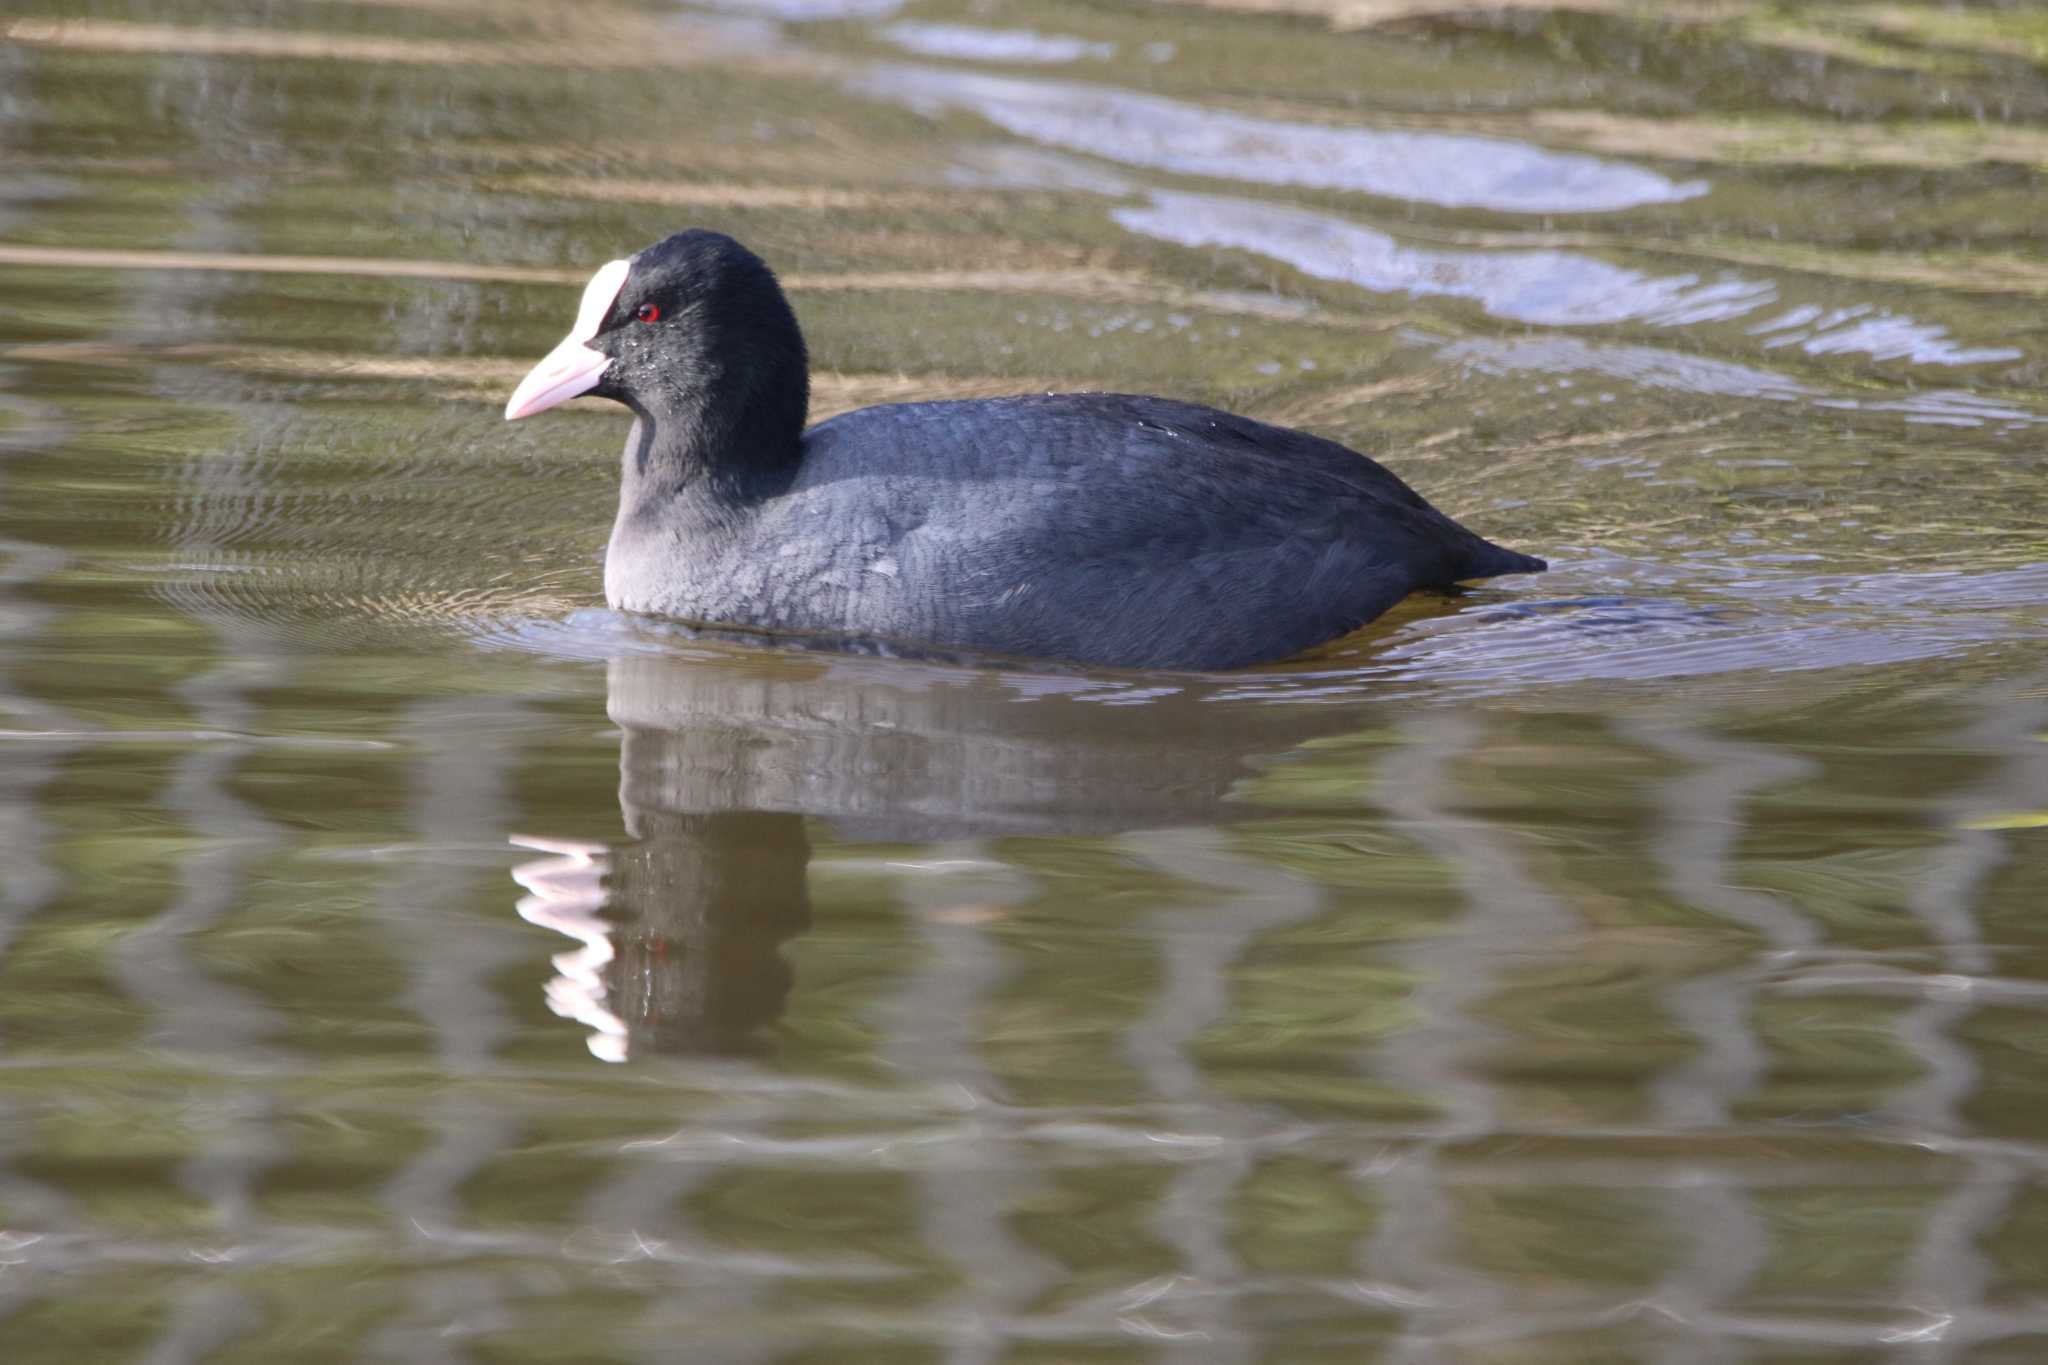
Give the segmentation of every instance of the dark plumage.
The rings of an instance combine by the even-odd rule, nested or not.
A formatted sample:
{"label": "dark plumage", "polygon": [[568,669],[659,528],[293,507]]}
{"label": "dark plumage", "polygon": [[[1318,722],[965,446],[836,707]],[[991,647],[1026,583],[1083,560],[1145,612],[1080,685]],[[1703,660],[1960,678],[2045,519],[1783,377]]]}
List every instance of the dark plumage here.
{"label": "dark plumage", "polygon": [[614,399],[636,412],[604,578],[612,605],[701,623],[831,634],[1115,666],[1222,670],[1288,657],[1376,618],[1413,589],[1546,567],[1461,528],[1378,464],[1334,442],[1201,406],[1132,394],[1065,394],[880,406],[847,413],[804,432],[808,363],[795,318],[767,266],[729,237],[691,230],[598,272],[573,333],[518,389],[507,416],[523,416],[582,392]]}

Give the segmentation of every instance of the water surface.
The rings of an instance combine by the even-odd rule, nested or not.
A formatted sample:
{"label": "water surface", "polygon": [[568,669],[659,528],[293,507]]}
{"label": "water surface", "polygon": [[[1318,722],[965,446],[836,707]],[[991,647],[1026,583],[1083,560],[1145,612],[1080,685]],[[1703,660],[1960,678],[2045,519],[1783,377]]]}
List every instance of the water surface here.
{"label": "water surface", "polygon": [[[418,0],[22,4],[0,22],[0,1334],[8,1361],[1801,1362],[2023,1362],[2048,1354],[2048,931],[2047,280],[2037,227],[2048,155],[2048,29],[2020,7],[1281,4],[730,0],[714,5]],[[1552,560],[1552,573],[1427,598],[1307,660],[1217,678],[998,667],[747,647],[608,613],[599,580],[625,418],[595,403],[506,427],[503,394],[564,329],[589,269],[691,222],[736,233],[783,271],[817,359],[814,416],[877,401],[1075,386],[1165,392],[1316,429],[1376,455],[1463,521]]]}

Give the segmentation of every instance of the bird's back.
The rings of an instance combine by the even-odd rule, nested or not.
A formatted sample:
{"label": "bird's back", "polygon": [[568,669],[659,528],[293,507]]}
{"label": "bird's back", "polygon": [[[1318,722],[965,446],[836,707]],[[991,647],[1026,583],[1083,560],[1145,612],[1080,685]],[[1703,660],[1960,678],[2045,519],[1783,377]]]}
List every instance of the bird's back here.
{"label": "bird's back", "polygon": [[738,607],[751,603],[761,624],[935,643],[1009,654],[1191,669],[1222,669],[1292,655],[1370,621],[1415,588],[1543,566],[1463,530],[1380,465],[1334,442],[1189,403],[1120,394],[1063,394],[872,407],[836,417],[809,430],[793,485],[723,532],[722,554],[700,558],[700,600],[641,607],[704,620],[743,620]]}

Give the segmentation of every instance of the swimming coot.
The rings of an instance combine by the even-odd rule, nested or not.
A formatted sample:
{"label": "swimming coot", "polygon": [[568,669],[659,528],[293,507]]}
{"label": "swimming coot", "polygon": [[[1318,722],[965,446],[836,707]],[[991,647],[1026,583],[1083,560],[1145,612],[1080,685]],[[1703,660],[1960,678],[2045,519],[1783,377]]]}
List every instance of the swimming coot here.
{"label": "swimming coot", "polygon": [[799,326],[770,268],[729,236],[693,229],[599,268],[585,289],[573,331],[516,387],[505,416],[517,420],[584,393],[619,401],[636,415],[624,454],[621,498],[604,571],[612,606],[707,624],[834,635],[1112,666],[1215,670],[1277,660],[1337,637],[1378,616],[1414,589],[1546,567],[1464,530],[1372,460],[1318,437],[1188,403],[1107,392],[885,405],[845,413],[805,431],[809,364]]}

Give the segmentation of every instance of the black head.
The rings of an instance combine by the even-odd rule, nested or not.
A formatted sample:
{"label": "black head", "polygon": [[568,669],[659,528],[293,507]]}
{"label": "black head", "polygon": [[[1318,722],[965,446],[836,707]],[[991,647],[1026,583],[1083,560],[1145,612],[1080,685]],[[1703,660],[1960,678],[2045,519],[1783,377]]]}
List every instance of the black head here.
{"label": "black head", "polygon": [[[506,409],[508,419],[522,418],[582,394],[613,399],[689,441],[711,440],[750,446],[787,442],[792,452],[803,427],[808,399],[808,361],[798,324],[772,272],[760,258],[723,233],[695,229],[680,232],[626,260],[609,262],[591,277],[572,332],[519,385]],[[743,457],[747,450],[710,451],[715,458]]]}

